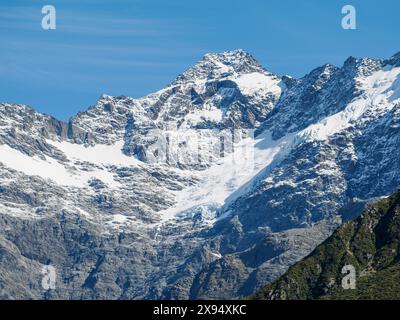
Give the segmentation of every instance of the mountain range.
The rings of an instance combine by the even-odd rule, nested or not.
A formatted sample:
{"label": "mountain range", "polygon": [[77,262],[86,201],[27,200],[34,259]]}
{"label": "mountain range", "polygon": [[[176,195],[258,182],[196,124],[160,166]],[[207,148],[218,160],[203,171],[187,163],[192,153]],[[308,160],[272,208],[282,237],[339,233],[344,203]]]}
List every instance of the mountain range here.
{"label": "mountain range", "polygon": [[[396,191],[400,184],[400,52],[389,59],[348,58],[340,68],[327,63],[299,79],[272,74],[242,49],[216,54],[208,54],[160,91],[138,99],[102,95],[95,105],[71,118],[67,123],[40,113],[27,106],[13,103],[0,103],[0,298],[12,299],[235,299],[247,296],[278,278],[291,266],[309,254],[344,222],[360,215],[367,204]],[[47,290],[42,287],[43,268],[49,265],[55,267],[57,278],[55,289]]]}

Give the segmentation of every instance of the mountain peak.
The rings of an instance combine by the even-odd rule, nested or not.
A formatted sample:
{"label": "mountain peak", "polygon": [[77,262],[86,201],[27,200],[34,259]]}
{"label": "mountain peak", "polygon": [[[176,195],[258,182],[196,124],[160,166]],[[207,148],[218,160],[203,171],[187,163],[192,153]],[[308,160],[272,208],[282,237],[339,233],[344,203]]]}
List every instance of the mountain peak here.
{"label": "mountain peak", "polygon": [[400,51],[398,52],[391,57],[394,58],[399,59],[400,57]]}
{"label": "mountain peak", "polygon": [[113,99],[113,96],[103,93],[102,93],[99,98],[99,100],[109,100]]}
{"label": "mountain peak", "polygon": [[237,50],[227,51],[220,53],[207,53],[191,68],[186,71],[177,78],[177,82],[204,79],[213,79],[220,78],[237,74],[245,74],[255,72],[267,73],[266,71],[253,56],[242,49],[235,49]]}
{"label": "mountain peak", "polygon": [[368,57],[358,58],[351,56],[344,62],[343,68],[350,74],[354,76],[369,76],[374,72],[379,70],[382,66],[383,60],[379,59],[373,59]]}
{"label": "mountain peak", "polygon": [[395,53],[392,57],[385,61],[387,62],[385,63],[396,66],[400,66],[400,52]]}
{"label": "mountain peak", "polygon": [[309,73],[306,77],[320,77],[325,74],[331,74],[338,70],[338,67],[335,66],[331,64],[328,63],[316,68]]}
{"label": "mountain peak", "polygon": [[257,71],[264,70],[262,66],[259,63],[253,56],[242,49],[234,49],[236,50],[227,51],[220,53],[209,53],[205,55],[197,64],[203,65],[206,62],[210,62],[216,64],[214,65],[222,64],[228,67],[232,67],[236,72],[240,72],[253,71],[251,70]]}
{"label": "mountain peak", "polygon": [[237,62],[241,60],[244,61],[250,62],[254,64],[258,64],[258,62],[248,53],[242,49],[234,49],[236,50],[225,51],[221,53],[209,53],[205,54],[202,60],[208,60],[217,61],[225,64],[229,64]]}

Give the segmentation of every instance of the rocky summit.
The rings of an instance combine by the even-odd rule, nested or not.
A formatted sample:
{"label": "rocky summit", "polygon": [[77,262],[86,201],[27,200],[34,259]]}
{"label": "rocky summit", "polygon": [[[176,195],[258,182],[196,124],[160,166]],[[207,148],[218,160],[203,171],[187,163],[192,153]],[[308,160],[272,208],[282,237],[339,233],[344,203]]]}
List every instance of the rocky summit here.
{"label": "rocky summit", "polygon": [[[241,49],[217,54],[208,54],[163,89],[139,99],[102,95],[95,105],[71,118],[67,123],[39,113],[28,106],[10,103],[0,103],[0,298],[9,299],[221,299],[245,297],[282,275],[289,267],[307,255],[342,223],[359,215],[366,205],[377,198],[391,195],[400,185],[400,76],[399,53],[388,59],[350,58],[340,67],[327,64],[298,79],[273,74],[264,68],[249,54]],[[56,276],[50,286],[43,280],[50,266]]]}

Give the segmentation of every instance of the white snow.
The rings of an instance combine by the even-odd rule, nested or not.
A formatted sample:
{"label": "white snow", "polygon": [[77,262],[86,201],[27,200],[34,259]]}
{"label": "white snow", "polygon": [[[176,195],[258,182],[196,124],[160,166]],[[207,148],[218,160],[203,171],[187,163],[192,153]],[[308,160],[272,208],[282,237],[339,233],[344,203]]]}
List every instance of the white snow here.
{"label": "white snow", "polygon": [[3,214],[7,214],[15,217],[24,218],[30,218],[34,217],[34,214],[31,213],[32,209],[33,208],[28,208],[18,207],[14,204],[7,205],[6,203],[0,203],[0,212]]}
{"label": "white snow", "polygon": [[362,96],[348,105],[344,110],[326,118],[316,124],[311,125],[297,135],[306,139],[319,140],[324,140],[336,133],[350,127],[368,111],[375,113],[387,112],[395,106],[395,102],[399,99],[398,94],[400,86],[399,84],[400,74],[400,67],[386,67],[385,69],[377,72],[366,78],[360,78],[361,89],[368,93]]}
{"label": "white snow", "polygon": [[233,80],[238,84],[239,88],[244,95],[253,95],[257,93],[265,94],[269,93],[275,95],[280,95],[282,91],[281,81],[275,77],[264,74],[257,72],[253,72],[255,73],[244,74]]}
{"label": "white snow", "polygon": [[224,64],[219,61],[214,61],[214,64],[218,71],[215,73],[219,75],[226,73],[232,72],[233,68]]}
{"label": "white snow", "polygon": [[215,107],[211,107],[208,109],[199,109],[192,112],[185,116],[185,120],[193,124],[198,124],[198,123],[203,121],[220,122],[222,119],[223,114],[222,110]]}
{"label": "white snow", "polygon": [[94,146],[86,146],[78,144],[71,143],[66,141],[59,141],[47,140],[47,144],[48,143],[54,146],[61,151],[66,155],[68,159],[72,160],[81,161],[86,161],[98,165],[112,165],[129,166],[133,166],[137,165],[140,161],[132,157],[126,156],[122,151],[123,146],[124,142],[122,140],[115,143],[111,145],[101,144],[97,144]]}
{"label": "white snow", "polygon": [[210,254],[218,259],[221,259],[222,257],[223,256],[219,253],[217,253],[210,251],[209,252]]}
{"label": "white snow", "polygon": [[[256,72],[246,74],[229,76],[223,79],[234,81],[238,86],[242,94],[249,96],[254,96],[255,99],[269,95],[280,96],[284,85],[277,77],[263,73]],[[201,121],[206,120],[218,122],[222,121],[223,117],[223,110],[216,108],[213,104],[220,102],[214,100],[223,99],[235,93],[234,88],[220,88],[211,101],[206,102],[205,108],[196,110],[188,114],[185,118],[186,121],[190,121],[191,123],[196,124]],[[195,83],[195,87],[198,92],[203,92],[204,90],[206,81],[202,80]]]}
{"label": "white snow", "polygon": [[69,165],[75,164],[78,162],[88,162],[94,165],[89,171],[70,167],[48,156],[45,161],[37,156],[30,157],[6,145],[0,145],[0,151],[1,155],[0,162],[13,169],[24,173],[28,175],[41,177],[45,179],[49,179],[60,185],[78,187],[87,187],[87,182],[92,178],[96,178],[104,182],[110,187],[120,187],[120,184],[115,180],[112,172],[108,171],[107,166],[136,166],[139,162],[137,159],[124,155],[121,150],[123,145],[123,141],[119,141],[112,145],[99,144],[94,146],[84,147],[86,146],[63,141],[58,141],[48,140],[46,141],[64,153],[68,159],[72,161]]}
{"label": "white snow", "polygon": [[128,217],[124,215],[120,214],[117,214],[113,215],[111,220],[106,223],[117,224],[122,224],[127,222],[128,221]]}
{"label": "white snow", "polygon": [[234,149],[234,152],[221,159],[219,163],[197,174],[200,182],[193,186],[180,191],[175,192],[176,205],[160,212],[161,219],[161,223],[176,218],[179,213],[187,212],[187,214],[201,206],[213,209],[226,205],[249,190],[256,181],[255,177],[259,174],[261,179],[265,171],[273,162],[278,153],[285,153],[285,150],[289,148],[293,139],[293,134],[276,141],[272,139],[270,132],[266,132],[255,139],[250,137],[239,142]]}

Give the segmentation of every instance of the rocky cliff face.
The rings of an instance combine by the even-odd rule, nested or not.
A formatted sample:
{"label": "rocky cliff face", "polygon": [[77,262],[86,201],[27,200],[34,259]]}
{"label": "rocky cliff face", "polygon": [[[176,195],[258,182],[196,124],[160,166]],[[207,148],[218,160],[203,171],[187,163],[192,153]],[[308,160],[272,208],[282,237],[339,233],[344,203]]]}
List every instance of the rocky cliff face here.
{"label": "rocky cliff face", "polygon": [[[219,54],[208,54],[164,89],[139,99],[103,95],[95,105],[65,123],[38,113],[27,106],[0,103],[0,242],[2,254],[0,260],[0,290],[6,298],[142,299],[235,298],[247,296],[266,283],[274,280],[291,265],[309,253],[343,221],[359,214],[368,200],[392,193],[400,184],[400,131],[399,60],[397,55],[387,60],[349,58],[341,68],[326,65],[299,79],[274,75],[264,69],[246,52],[238,50]],[[41,284],[43,265],[53,265],[57,272],[57,284],[55,290],[44,290]]]}

